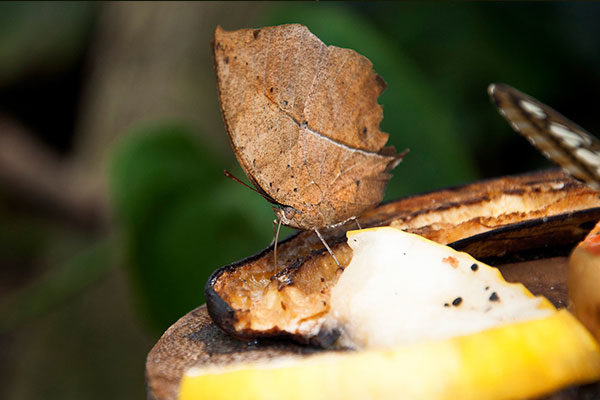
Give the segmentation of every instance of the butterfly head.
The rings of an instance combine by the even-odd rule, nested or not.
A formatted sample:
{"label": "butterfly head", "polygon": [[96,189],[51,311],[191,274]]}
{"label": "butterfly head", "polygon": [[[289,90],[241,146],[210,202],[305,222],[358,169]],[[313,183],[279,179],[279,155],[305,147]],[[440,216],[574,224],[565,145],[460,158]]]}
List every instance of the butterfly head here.
{"label": "butterfly head", "polygon": [[297,227],[298,223],[297,223],[296,219],[299,218],[302,212],[291,206],[280,204],[276,204],[273,206],[273,210],[278,219],[280,220],[283,225],[294,227]]}

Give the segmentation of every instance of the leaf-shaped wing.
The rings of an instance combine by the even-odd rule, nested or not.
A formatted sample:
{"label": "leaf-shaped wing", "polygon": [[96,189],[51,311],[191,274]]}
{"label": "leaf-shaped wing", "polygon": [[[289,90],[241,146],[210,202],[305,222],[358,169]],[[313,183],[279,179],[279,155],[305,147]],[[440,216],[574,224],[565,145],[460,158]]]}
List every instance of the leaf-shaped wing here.
{"label": "leaf-shaped wing", "polygon": [[380,202],[390,176],[387,172],[397,164],[398,156],[383,149],[389,136],[378,129],[383,114],[376,100],[385,86],[383,80],[376,75],[367,59],[351,50],[325,45],[302,25],[284,25],[256,30],[249,29],[227,32],[218,27],[215,35],[214,52],[219,93],[225,123],[237,158],[250,179],[278,203],[293,207],[297,212],[292,221],[285,221],[291,226],[303,229],[312,229],[331,225],[360,214]]}

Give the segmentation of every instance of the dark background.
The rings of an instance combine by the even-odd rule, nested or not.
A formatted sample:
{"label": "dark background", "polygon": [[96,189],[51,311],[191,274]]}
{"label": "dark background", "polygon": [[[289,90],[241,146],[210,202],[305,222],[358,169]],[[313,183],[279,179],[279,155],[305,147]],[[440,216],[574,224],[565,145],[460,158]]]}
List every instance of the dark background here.
{"label": "dark background", "polygon": [[326,3],[0,3],[0,378],[0,399],[66,399],[143,398],[144,390],[143,368],[146,354],[162,332],[182,314],[203,302],[202,289],[208,275],[218,267],[254,253],[267,246],[272,238],[272,212],[264,199],[221,175],[226,168],[243,177],[230,150],[219,111],[209,44],[217,23],[228,29],[301,22],[326,43],[351,48],[368,57],[389,86],[379,100],[384,107],[382,127],[398,150],[409,147],[412,151],[394,173],[386,199],[497,176],[548,167],[549,163],[508,127],[487,98],[486,89],[490,82],[506,82],[550,105],[592,132],[600,130],[597,114],[600,85],[600,3]]}

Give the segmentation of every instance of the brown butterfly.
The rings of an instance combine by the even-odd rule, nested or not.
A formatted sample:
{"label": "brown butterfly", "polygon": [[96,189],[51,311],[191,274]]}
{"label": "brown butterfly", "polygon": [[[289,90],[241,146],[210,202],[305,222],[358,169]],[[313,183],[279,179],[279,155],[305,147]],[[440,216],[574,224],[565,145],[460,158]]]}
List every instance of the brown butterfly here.
{"label": "brown butterfly", "polygon": [[280,224],[304,230],[314,230],[321,239],[319,229],[337,225],[354,218],[376,205],[382,200],[391,170],[400,162],[403,154],[396,154],[392,147],[385,147],[389,135],[378,130],[383,111],[376,100],[385,87],[384,80],[374,72],[370,60],[351,50],[325,45],[303,25],[284,25],[272,27],[226,31],[217,26],[213,47],[218,89],[222,112],[232,147],[241,166],[256,190],[271,203]]}
{"label": "brown butterfly", "polygon": [[579,179],[595,190],[600,190],[600,140],[595,137],[550,107],[527,95],[507,85],[501,84],[491,84],[488,88],[488,93],[497,106],[501,115],[507,120],[514,130],[522,135],[548,158],[563,168],[566,172]]}

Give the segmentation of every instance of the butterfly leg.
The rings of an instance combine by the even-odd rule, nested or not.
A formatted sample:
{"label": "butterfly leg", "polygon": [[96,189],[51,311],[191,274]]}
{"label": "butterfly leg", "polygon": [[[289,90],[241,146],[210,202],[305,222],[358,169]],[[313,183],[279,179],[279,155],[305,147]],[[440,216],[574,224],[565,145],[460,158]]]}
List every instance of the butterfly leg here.
{"label": "butterfly leg", "polygon": [[280,223],[278,219],[273,219],[272,223],[273,233],[273,238],[270,244],[269,243],[269,247],[274,245],[276,243],[277,229],[277,225]]}
{"label": "butterfly leg", "polygon": [[357,226],[360,231],[362,228],[359,222],[358,218],[355,217],[354,219]]}
{"label": "butterfly leg", "polygon": [[333,258],[337,265],[341,268],[341,266],[335,255],[332,251],[327,243],[322,236],[318,229],[314,228],[314,230],[317,235],[328,251]]}
{"label": "butterfly leg", "polygon": [[[273,222],[274,238],[272,244],[274,248],[273,255],[274,253],[274,259],[273,266],[272,270],[275,271],[277,270],[277,250],[278,238],[280,231],[282,220],[281,219],[277,220],[279,221],[275,220]],[[277,221],[277,227],[275,231],[275,224]]]}

